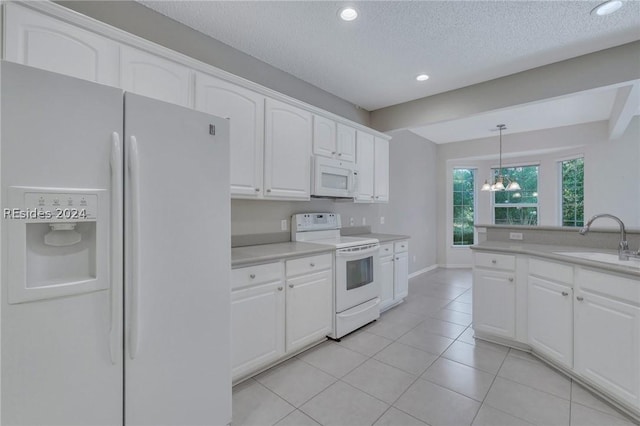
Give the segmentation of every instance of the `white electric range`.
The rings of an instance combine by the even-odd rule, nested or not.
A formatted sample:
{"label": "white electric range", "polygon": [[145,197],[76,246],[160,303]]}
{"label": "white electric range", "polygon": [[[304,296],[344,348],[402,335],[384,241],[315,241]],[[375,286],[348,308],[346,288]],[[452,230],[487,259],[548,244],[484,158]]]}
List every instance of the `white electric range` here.
{"label": "white electric range", "polygon": [[340,215],[335,213],[303,213],[292,216],[291,229],[292,241],[300,241],[330,245],[336,247],[334,262],[334,317],[333,332],[328,336],[334,339],[338,339],[378,318],[380,314],[380,286],[377,280],[379,275],[379,264],[378,257],[379,243],[377,239],[348,236],[340,236],[341,221]]}

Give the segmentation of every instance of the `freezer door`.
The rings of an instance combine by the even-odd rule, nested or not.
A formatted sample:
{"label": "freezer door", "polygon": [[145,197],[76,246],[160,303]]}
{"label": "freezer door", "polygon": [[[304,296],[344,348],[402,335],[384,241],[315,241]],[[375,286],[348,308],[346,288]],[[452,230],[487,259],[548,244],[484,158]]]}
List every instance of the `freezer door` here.
{"label": "freezer door", "polygon": [[[121,212],[117,212],[121,200],[117,186],[122,180],[122,156],[118,154],[123,122],[122,91],[97,84],[7,62],[1,62],[1,179],[3,219],[1,233],[2,249],[1,335],[1,389],[2,425],[122,425],[123,395],[122,311]],[[55,212],[58,208],[71,214],[62,219],[23,217],[17,213],[36,208]],[[73,217],[72,210],[91,210],[88,218]]]}
{"label": "freezer door", "polygon": [[125,155],[126,159],[125,192],[125,421],[126,425],[225,425],[231,422],[230,328],[230,217],[228,120],[136,95],[125,93]]}

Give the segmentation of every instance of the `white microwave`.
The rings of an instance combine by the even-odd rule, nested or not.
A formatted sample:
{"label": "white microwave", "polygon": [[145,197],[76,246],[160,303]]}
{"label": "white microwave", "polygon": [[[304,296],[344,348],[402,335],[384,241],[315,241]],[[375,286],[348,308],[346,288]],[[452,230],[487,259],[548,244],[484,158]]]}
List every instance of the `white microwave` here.
{"label": "white microwave", "polygon": [[332,159],[320,157],[313,157],[312,162],[312,186],[311,195],[317,197],[346,198],[352,198],[356,196],[357,190],[357,178],[358,174],[354,167],[353,163]]}

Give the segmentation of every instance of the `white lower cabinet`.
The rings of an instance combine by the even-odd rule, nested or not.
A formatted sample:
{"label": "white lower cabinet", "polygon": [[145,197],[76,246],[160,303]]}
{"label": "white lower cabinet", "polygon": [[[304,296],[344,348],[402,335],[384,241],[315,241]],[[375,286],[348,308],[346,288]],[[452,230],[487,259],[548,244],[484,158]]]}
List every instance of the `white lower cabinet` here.
{"label": "white lower cabinet", "polygon": [[289,352],[297,350],[325,337],[331,331],[332,321],[332,270],[325,270],[321,272],[309,274],[287,279],[286,300],[286,350]]}
{"label": "white lower cabinet", "polygon": [[571,287],[536,277],[530,276],[528,282],[528,329],[529,343],[533,349],[548,356],[556,362],[570,368],[573,366],[573,291]]}
{"label": "white lower cabinet", "polygon": [[234,269],[232,271],[232,376],[234,381],[247,377],[275,363],[284,357],[324,339],[332,329],[333,307],[333,255],[328,253],[318,255]]}
{"label": "white lower cabinet", "polygon": [[509,256],[490,253],[474,253],[473,284],[473,327],[475,331],[489,334],[508,339],[515,339],[516,321],[515,307],[516,303],[515,266],[515,256]]}
{"label": "white lower cabinet", "polygon": [[[617,402],[640,419],[640,278],[568,263],[520,255],[517,263],[514,255],[497,254],[478,250],[474,252],[473,291],[473,326],[479,337],[496,337],[519,344],[514,332],[517,306],[526,310],[528,344],[534,352]],[[527,280],[527,293],[518,293],[514,284],[520,271]]]}
{"label": "white lower cabinet", "polygon": [[[618,398],[640,409],[640,306],[640,292],[639,288],[640,282],[609,274],[604,274],[579,268],[577,281],[580,286],[574,297],[575,321],[574,337],[575,351],[574,365],[576,373]],[[603,290],[607,291],[607,296],[601,294]]]}
{"label": "white lower cabinet", "polygon": [[379,271],[380,293],[380,309],[383,311],[401,302],[408,294],[408,242],[405,240],[400,242],[383,244],[381,245],[379,259],[380,264]]}
{"label": "white lower cabinet", "polygon": [[285,287],[283,265],[281,261],[272,263],[241,268],[232,270],[231,314],[232,342],[232,375],[235,380],[274,362],[285,355]]}
{"label": "white lower cabinet", "polygon": [[555,362],[569,368],[573,367],[573,291],[574,273],[573,266],[531,257],[528,261],[527,306],[528,342],[535,351],[548,357]]}

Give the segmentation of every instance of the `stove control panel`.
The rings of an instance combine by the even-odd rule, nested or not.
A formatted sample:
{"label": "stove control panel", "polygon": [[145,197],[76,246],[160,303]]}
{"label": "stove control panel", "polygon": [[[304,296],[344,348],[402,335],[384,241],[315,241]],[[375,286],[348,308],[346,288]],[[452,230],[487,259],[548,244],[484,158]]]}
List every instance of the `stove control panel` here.
{"label": "stove control panel", "polygon": [[328,230],[341,229],[341,224],[340,215],[335,213],[303,213],[299,214],[292,215],[292,231],[297,232]]}

